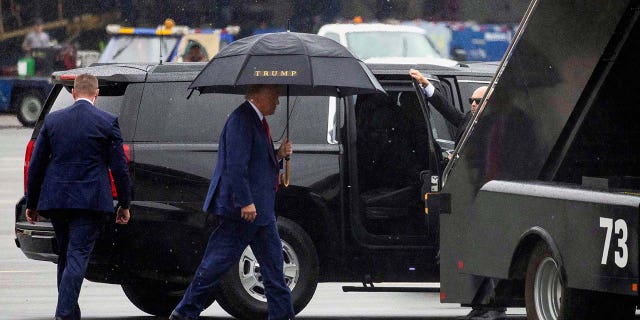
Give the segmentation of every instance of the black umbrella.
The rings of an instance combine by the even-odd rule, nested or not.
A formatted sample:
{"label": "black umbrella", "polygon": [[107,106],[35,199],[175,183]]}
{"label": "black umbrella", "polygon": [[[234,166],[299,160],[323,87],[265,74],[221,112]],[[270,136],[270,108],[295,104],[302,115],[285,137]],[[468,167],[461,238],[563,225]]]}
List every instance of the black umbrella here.
{"label": "black umbrella", "polygon": [[191,84],[190,88],[198,90],[202,93],[226,93],[245,94],[245,85],[258,84],[271,84],[290,85],[290,94],[301,96],[335,96],[342,97],[356,94],[385,92],[366,65],[342,45],[328,38],[313,34],[289,32],[281,32],[252,36],[235,41],[223,48],[205,67]]}
{"label": "black umbrella", "polygon": [[[281,32],[252,36],[235,41],[225,47],[208,63],[191,84],[189,88],[197,90],[201,93],[220,93],[245,94],[248,85],[259,84],[270,84],[287,85],[287,115],[289,114],[289,95],[304,96],[332,96],[343,97],[356,94],[377,93],[384,93],[383,89],[366,65],[342,45],[328,38],[313,34],[289,32]],[[287,164],[287,181],[284,185],[288,185],[288,161]],[[287,139],[289,128],[287,116]]]}

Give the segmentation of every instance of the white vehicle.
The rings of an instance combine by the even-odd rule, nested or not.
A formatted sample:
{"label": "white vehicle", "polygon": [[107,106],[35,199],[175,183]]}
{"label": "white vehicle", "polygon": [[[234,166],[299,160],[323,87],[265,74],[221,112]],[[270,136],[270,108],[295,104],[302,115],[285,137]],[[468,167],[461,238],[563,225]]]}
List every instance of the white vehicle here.
{"label": "white vehicle", "polygon": [[423,29],[418,27],[375,23],[376,24],[328,24],[321,27],[318,34],[334,40],[345,46],[355,55],[367,63],[371,59],[384,58],[387,63],[394,58],[410,58],[414,61],[418,58],[421,63],[426,63],[445,66],[454,66],[458,63],[453,60],[445,59],[436,49]]}
{"label": "white vehicle", "polygon": [[110,39],[98,62],[103,63],[150,63],[162,60],[168,62],[187,62],[184,58],[193,46],[199,46],[205,61],[210,60],[225,45],[233,41],[240,29],[236,26],[231,26],[221,29],[195,29],[184,26],[176,26],[172,19],[166,19],[165,24],[154,28],[141,28],[127,27],[111,24],[106,27],[106,32],[110,35]]}

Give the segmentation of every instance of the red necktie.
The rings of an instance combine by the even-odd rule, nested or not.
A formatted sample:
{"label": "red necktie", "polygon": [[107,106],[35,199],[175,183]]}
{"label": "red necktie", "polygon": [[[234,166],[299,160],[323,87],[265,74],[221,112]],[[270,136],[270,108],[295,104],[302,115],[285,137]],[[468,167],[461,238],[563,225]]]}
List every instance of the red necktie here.
{"label": "red necktie", "polygon": [[266,120],[266,117],[263,117],[262,122],[263,126],[264,125],[267,136],[269,139],[269,141],[272,141],[270,133],[270,129],[268,124]]}
{"label": "red necktie", "polygon": [[[270,129],[265,117],[263,117],[262,122],[263,126],[264,125],[267,136],[272,147],[273,149],[273,144],[270,133]],[[276,192],[278,191],[279,183],[278,184],[279,180],[277,175],[275,185]]]}

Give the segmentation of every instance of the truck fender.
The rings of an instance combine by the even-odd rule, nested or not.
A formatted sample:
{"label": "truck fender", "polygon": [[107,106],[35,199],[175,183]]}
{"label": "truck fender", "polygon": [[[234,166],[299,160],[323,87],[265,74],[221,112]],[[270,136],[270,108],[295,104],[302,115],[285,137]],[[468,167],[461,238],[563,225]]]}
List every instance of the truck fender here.
{"label": "truck fender", "polygon": [[544,229],[538,226],[534,226],[523,233],[520,237],[519,243],[512,255],[510,270],[509,272],[510,278],[515,278],[519,276],[523,266],[526,273],[526,266],[528,263],[528,256],[523,258],[523,254],[527,254],[531,252],[537,243],[541,241],[545,243],[549,248],[558,264],[560,272],[560,280],[563,286],[566,286],[566,274],[563,261],[558,247],[555,241],[550,234]]}

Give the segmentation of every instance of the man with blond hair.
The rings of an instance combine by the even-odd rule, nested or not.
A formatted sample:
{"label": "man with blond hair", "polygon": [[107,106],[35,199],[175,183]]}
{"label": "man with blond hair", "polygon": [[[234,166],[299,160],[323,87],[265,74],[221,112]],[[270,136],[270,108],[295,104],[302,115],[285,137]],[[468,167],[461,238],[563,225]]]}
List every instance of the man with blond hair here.
{"label": "man with blond hair", "polygon": [[107,215],[113,215],[114,209],[109,170],[112,172],[118,196],[118,203],[115,220],[119,224],[125,224],[129,222],[130,182],[117,116],[101,110],[93,106],[99,94],[97,77],[87,74],[76,76],[72,95],[75,101],[71,106],[47,115],[35,143],[35,147],[29,165],[26,198],[27,205],[26,214],[27,221],[35,225],[40,219],[40,215],[50,219],[56,235],[58,260],[57,282],[58,286],[58,299],[55,320],[76,320],[81,318],[78,298],[91,253]]}

